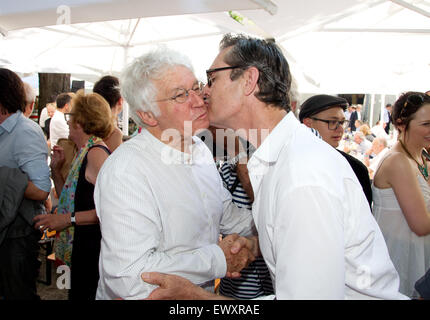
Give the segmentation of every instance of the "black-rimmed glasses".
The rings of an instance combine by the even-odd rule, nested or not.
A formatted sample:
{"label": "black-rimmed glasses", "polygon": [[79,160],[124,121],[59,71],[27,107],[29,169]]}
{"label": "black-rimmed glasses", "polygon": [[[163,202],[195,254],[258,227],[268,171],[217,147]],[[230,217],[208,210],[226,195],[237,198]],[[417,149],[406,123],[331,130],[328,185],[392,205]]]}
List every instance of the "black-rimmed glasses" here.
{"label": "black-rimmed glasses", "polygon": [[204,84],[205,83],[199,82],[198,82],[190,89],[179,88],[173,97],[157,100],[154,101],[158,102],[172,100],[176,101],[178,103],[183,103],[188,99],[190,92],[190,91],[194,91],[195,95],[201,96],[203,92]]}
{"label": "black-rimmed glasses", "polygon": [[349,121],[345,119],[343,120],[328,120],[311,117],[311,119],[327,123],[329,131],[330,130],[335,130],[339,128],[339,126],[342,126],[344,130],[349,124]]}
{"label": "black-rimmed glasses", "polygon": [[211,87],[213,80],[211,76],[213,73],[224,70],[234,69],[238,68],[242,68],[245,66],[230,66],[226,67],[223,67],[211,69],[206,70],[207,79],[207,83],[208,87]]}

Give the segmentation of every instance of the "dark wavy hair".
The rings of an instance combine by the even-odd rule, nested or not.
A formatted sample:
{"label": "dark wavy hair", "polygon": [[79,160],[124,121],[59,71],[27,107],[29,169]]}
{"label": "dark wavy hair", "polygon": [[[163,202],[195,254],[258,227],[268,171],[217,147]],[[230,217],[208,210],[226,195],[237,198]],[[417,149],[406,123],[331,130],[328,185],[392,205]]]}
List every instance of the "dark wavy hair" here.
{"label": "dark wavy hair", "polygon": [[11,113],[15,113],[18,111],[24,111],[26,103],[26,96],[23,82],[22,81],[17,74],[10,70],[5,68],[0,68],[0,111],[2,114]]}
{"label": "dark wavy hair", "polygon": [[93,88],[93,92],[100,94],[109,103],[110,107],[111,108],[116,107],[115,106],[121,97],[120,91],[119,88],[119,81],[117,77],[111,76],[108,75],[103,77],[96,82]]}
{"label": "dark wavy hair", "polygon": [[414,119],[415,114],[425,103],[430,104],[430,96],[420,92],[414,92],[410,91],[402,94],[397,100],[394,104],[392,114],[393,123],[396,128],[400,131],[398,127],[400,125],[405,125],[405,132],[409,128],[409,124],[412,119]]}
{"label": "dark wavy hair", "polygon": [[292,80],[288,63],[279,47],[272,41],[253,38],[240,34],[236,35],[226,34],[220,42],[220,50],[232,47],[224,57],[224,62],[231,66],[243,66],[233,70],[230,75],[231,80],[236,80],[250,66],[256,67],[259,71],[259,77],[258,82],[259,92],[254,95],[261,101],[270,104],[285,110],[288,112],[291,108],[291,103],[289,93]]}

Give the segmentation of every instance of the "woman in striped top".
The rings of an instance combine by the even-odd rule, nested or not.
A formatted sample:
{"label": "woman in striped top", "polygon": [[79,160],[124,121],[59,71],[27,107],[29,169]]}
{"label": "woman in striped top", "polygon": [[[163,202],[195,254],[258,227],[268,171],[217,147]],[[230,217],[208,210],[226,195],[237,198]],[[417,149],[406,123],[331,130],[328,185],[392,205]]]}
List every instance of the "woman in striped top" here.
{"label": "woman in striped top", "polygon": [[[220,294],[237,299],[251,299],[266,295],[274,294],[270,273],[261,255],[247,267],[241,270],[241,278],[221,278],[219,290]],[[246,168],[246,161],[242,158],[239,163],[237,157],[241,155],[248,156],[248,152],[244,154],[241,153],[232,160],[227,161],[222,164],[219,170],[225,186],[229,190],[232,195],[233,202],[239,207],[243,207],[252,210],[253,194]],[[248,144],[248,142],[241,140],[243,145]],[[239,139],[236,139],[236,143],[239,143]],[[246,149],[250,150],[251,148]]]}

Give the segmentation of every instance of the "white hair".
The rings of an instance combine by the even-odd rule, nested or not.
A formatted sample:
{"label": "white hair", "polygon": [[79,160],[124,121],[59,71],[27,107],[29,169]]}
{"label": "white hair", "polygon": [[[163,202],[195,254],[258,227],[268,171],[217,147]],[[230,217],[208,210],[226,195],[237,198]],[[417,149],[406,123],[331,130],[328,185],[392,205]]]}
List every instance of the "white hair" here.
{"label": "white hair", "polygon": [[364,134],[360,131],[357,131],[354,135],[355,138],[357,136],[363,140],[365,139],[365,138]]}
{"label": "white hair", "polygon": [[27,104],[32,103],[35,101],[36,95],[35,91],[27,82],[23,82],[24,86],[26,101]]}
{"label": "white hair", "polygon": [[121,95],[128,102],[130,109],[130,115],[137,125],[144,127],[146,126],[137,114],[137,111],[152,112],[155,116],[159,116],[160,111],[155,99],[157,92],[152,80],[161,79],[165,72],[176,66],[183,66],[194,72],[190,59],[184,55],[165,46],[159,46],[154,50],[137,58],[122,71],[120,78],[120,87]]}

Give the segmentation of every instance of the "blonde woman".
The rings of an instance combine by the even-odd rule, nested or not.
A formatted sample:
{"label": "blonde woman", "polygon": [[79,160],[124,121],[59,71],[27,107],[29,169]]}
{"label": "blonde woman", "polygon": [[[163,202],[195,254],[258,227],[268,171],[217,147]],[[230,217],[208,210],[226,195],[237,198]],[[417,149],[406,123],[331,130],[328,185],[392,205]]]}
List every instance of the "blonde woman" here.
{"label": "blonde woman", "polygon": [[71,289],[69,293],[69,300],[94,300],[98,282],[98,262],[100,250],[101,233],[93,199],[94,186],[100,169],[110,152],[103,140],[112,132],[113,124],[109,104],[99,95],[94,93],[87,95],[79,94],[72,101],[72,111],[65,115],[69,128],[69,138],[75,143],[79,150],[73,161],[71,169],[65,181],[61,173],[62,164],[65,160],[64,151],[61,147],[55,145],[51,162],[52,176],[57,193],[60,197],[56,214],[40,215],[35,217],[35,228],[43,230],[48,229],[57,231],[56,240],[54,246],[57,264],[70,266],[71,270]]}
{"label": "blonde woman", "polygon": [[400,276],[400,292],[410,297],[414,297],[414,284],[430,268],[430,196],[429,175],[426,161],[423,155],[423,150],[430,145],[430,97],[418,92],[406,92],[396,101],[393,108],[393,122],[399,133],[398,140],[381,162],[375,173],[372,187],[374,204],[373,211],[380,227],[384,235],[391,258]]}
{"label": "blonde woman", "polygon": [[369,126],[367,124],[363,124],[359,127],[359,131],[360,131],[364,134],[365,138],[371,142],[373,142],[373,141],[376,137],[371,131]]}

